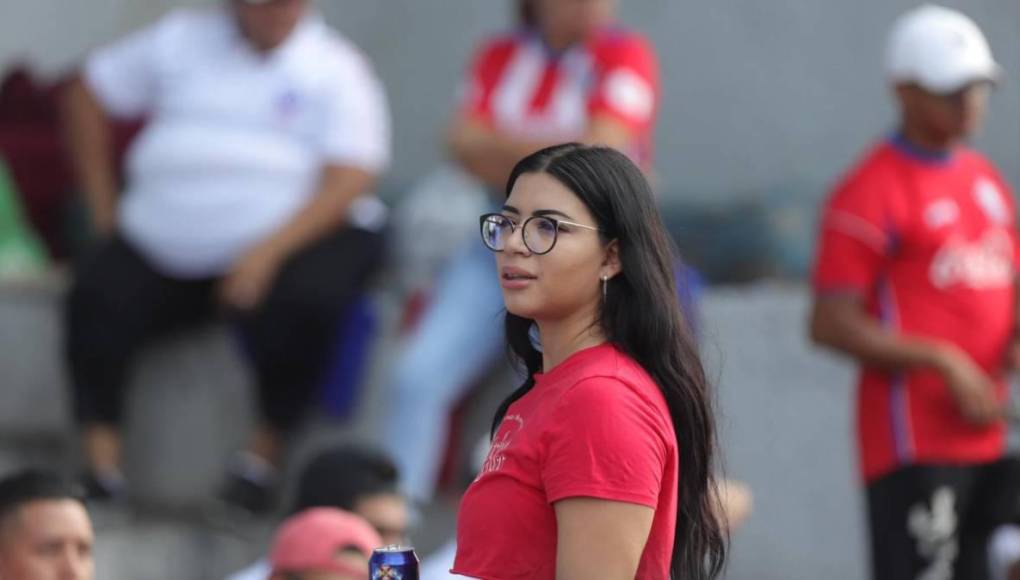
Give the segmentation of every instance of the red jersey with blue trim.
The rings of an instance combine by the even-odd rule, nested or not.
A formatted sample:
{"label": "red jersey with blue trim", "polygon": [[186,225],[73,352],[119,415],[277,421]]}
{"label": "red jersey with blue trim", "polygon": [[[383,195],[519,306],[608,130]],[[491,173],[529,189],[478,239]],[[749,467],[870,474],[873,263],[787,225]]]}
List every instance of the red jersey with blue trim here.
{"label": "red jersey with blue trim", "polygon": [[[832,194],[822,214],[820,246],[814,278],[816,293],[855,293],[865,301],[869,312],[894,333],[946,341],[957,345],[997,382],[1000,399],[1005,397],[1006,354],[1014,332],[1014,285],[1017,251],[1014,204],[1010,190],[991,163],[972,150],[961,148],[942,157],[918,151],[899,137],[878,145]],[[1006,427],[1003,422],[981,428],[965,421],[943,379],[932,369],[895,373],[863,367],[859,382],[857,423],[863,475],[867,482],[909,464],[973,464],[995,460],[1004,452]]]}
{"label": "red jersey with blue trim", "polygon": [[608,28],[594,35],[591,39],[560,52],[552,51],[536,31],[527,29],[494,38],[483,45],[476,55],[469,71],[462,99],[462,113],[506,133],[525,139],[560,141],[576,140],[583,136],[592,118],[605,115],[627,127],[635,137],[633,144],[625,152],[638,162],[647,165],[652,155],[652,131],[659,100],[659,78],[658,63],[651,45],[641,36],[616,28]]}

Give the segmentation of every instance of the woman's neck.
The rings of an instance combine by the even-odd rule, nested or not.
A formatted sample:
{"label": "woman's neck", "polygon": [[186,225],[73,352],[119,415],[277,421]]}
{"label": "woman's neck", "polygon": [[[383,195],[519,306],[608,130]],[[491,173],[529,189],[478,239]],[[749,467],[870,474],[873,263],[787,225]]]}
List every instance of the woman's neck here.
{"label": "woman's neck", "polygon": [[586,310],[568,318],[552,321],[539,321],[538,326],[543,356],[543,371],[548,372],[577,352],[604,343],[607,339],[596,321],[597,312]]}

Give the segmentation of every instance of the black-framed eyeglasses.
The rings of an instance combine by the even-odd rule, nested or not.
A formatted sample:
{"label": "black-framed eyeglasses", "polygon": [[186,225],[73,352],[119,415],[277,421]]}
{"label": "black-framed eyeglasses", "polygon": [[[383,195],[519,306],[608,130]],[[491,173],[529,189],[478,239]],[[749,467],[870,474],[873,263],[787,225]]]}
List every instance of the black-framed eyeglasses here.
{"label": "black-framed eyeglasses", "polygon": [[[554,218],[547,216],[531,216],[520,225],[524,244],[531,253],[537,255],[542,255],[551,251],[555,245],[562,226],[571,226],[596,231],[601,231],[597,227]],[[505,215],[498,213],[491,213],[480,216],[480,224],[482,240],[488,249],[495,252],[503,252],[507,241],[517,229],[518,225]]]}

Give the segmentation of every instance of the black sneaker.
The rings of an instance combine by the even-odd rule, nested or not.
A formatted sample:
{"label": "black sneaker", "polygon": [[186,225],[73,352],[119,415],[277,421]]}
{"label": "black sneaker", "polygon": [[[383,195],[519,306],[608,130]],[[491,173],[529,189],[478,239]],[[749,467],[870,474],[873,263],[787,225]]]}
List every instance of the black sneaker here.
{"label": "black sneaker", "polygon": [[254,516],[264,516],[272,513],[276,505],[276,486],[270,481],[247,477],[240,474],[230,473],[219,495],[220,499],[230,506],[237,507]]}
{"label": "black sneaker", "polygon": [[219,499],[229,507],[238,508],[251,516],[263,516],[270,515],[276,506],[277,496],[277,470],[263,458],[246,451],[236,453],[228,465],[225,482],[218,495]]}
{"label": "black sneaker", "polygon": [[127,486],[122,476],[99,477],[91,469],[83,474],[80,481],[84,495],[84,501],[88,504],[103,504],[124,503],[127,499]]}

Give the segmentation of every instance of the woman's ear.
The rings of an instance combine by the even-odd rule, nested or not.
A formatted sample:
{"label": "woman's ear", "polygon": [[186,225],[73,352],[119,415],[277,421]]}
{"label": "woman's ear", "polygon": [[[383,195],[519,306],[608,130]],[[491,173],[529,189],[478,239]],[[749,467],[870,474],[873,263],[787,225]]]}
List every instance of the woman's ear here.
{"label": "woman's ear", "polygon": [[619,253],[619,241],[615,239],[605,246],[603,263],[600,272],[600,277],[613,278],[622,271],[622,266]]}

